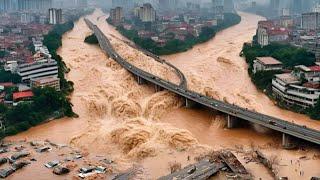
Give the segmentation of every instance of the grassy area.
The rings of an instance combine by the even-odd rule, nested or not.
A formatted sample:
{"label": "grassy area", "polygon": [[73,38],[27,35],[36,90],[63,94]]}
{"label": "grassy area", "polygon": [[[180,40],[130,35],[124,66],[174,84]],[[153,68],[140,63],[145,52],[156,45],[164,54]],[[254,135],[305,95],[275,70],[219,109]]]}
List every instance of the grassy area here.
{"label": "grassy area", "polygon": [[174,54],[174,53],[186,51],[191,48],[195,45],[199,43],[202,43],[207,41],[214,37],[216,33],[231,26],[238,24],[241,20],[240,16],[236,14],[227,13],[226,15],[225,13],[225,18],[218,26],[210,27],[204,27],[199,37],[195,37],[191,35],[186,38],[187,39],[183,41],[175,39],[169,41],[162,47],[158,46],[152,39],[146,38],[141,38],[138,36],[138,32],[135,30],[127,30],[122,27],[124,26],[118,26],[117,29],[120,33],[126,37],[134,42],[141,47],[157,55],[163,55]]}

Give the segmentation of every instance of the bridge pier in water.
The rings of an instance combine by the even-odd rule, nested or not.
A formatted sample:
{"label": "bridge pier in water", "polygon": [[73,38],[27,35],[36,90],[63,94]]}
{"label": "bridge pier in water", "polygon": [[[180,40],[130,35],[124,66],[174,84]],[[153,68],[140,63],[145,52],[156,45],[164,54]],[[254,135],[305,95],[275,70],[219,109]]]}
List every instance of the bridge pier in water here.
{"label": "bridge pier in water", "polygon": [[228,114],[227,115],[227,128],[230,129],[235,128],[236,127],[238,123],[238,119],[235,117]]}
{"label": "bridge pier in water", "polygon": [[155,90],[155,92],[159,92],[163,90],[164,89],[160,86],[155,84],[154,86]]}
{"label": "bridge pier in water", "polygon": [[146,83],[145,79],[141,78],[142,77],[137,76],[137,81],[139,85],[141,85],[146,84]]}
{"label": "bridge pier in water", "polygon": [[188,108],[194,108],[192,107],[196,106],[197,103],[189,99],[185,98],[185,106]]}
{"label": "bridge pier in water", "polygon": [[285,149],[292,149],[296,148],[297,144],[295,142],[295,138],[290,135],[283,133],[282,136],[282,147]]}

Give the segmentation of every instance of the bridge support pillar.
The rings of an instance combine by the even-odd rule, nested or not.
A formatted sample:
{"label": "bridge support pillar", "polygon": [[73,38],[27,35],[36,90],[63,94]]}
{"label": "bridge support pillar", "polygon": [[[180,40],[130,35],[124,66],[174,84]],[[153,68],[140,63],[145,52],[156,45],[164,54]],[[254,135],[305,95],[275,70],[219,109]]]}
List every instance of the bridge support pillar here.
{"label": "bridge support pillar", "polygon": [[227,128],[230,129],[235,128],[237,126],[238,122],[237,118],[228,114],[227,115]]}
{"label": "bridge support pillar", "polygon": [[186,98],[185,101],[185,105],[187,108],[191,108],[195,106],[196,104],[197,103],[191,100]]}
{"label": "bridge support pillar", "polygon": [[155,91],[158,92],[162,91],[164,89],[162,87],[158,85],[154,85]]}
{"label": "bridge support pillar", "polygon": [[137,76],[137,81],[139,85],[141,85],[146,84],[146,83],[145,79],[141,78],[142,77]]}
{"label": "bridge support pillar", "polygon": [[282,147],[285,149],[292,149],[296,148],[297,145],[294,141],[294,137],[293,137],[290,135],[283,133],[282,136]]}

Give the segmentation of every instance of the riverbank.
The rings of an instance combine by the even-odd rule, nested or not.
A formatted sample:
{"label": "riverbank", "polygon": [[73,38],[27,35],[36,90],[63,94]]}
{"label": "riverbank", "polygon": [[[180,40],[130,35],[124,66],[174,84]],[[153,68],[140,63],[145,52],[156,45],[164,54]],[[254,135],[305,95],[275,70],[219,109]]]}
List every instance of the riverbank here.
{"label": "riverbank", "polygon": [[[252,37],[256,32],[257,22],[263,20],[263,17],[247,13],[239,12],[242,17],[241,23],[218,33],[213,39],[205,43],[197,45],[193,48],[186,52],[176,54],[162,57],[180,69],[185,74],[190,89],[194,90],[213,97],[220,100],[224,100],[242,107],[254,110],[258,112],[290,121],[316,129],[320,131],[320,123],[311,119],[304,115],[285,110],[280,108],[264,94],[255,87],[248,73],[248,65],[245,60],[239,56],[243,46],[243,43],[251,41]],[[160,121],[170,123],[176,127],[185,129],[191,132],[200,142],[216,149],[243,145],[244,149],[250,149],[250,144],[262,148],[262,151],[270,157],[275,156],[279,157],[279,165],[277,167],[279,171],[279,176],[287,177],[290,179],[302,179],[298,172],[301,170],[305,172],[304,178],[311,177],[319,174],[312,166],[320,166],[320,161],[312,158],[315,154],[319,154],[318,148],[306,148],[305,152],[300,150],[288,151],[281,149],[281,136],[273,132],[255,125],[246,124],[245,126],[230,130],[224,128],[226,123],[224,118],[213,112],[201,109],[191,109],[182,108],[173,111],[164,116]],[[251,170],[257,179],[272,179],[261,167],[248,163],[245,167]],[[302,161],[298,159],[307,152],[310,161]],[[298,161],[303,164],[298,165]]]}
{"label": "riverbank", "polygon": [[[122,68],[102,51],[99,46],[84,43],[84,38],[92,33],[81,18],[76,24],[74,29],[63,36],[63,46],[58,50],[58,54],[63,58],[70,71],[67,75],[67,79],[73,81],[75,90],[70,97],[75,112],[79,115],[79,119],[69,118],[51,121],[9,138],[11,140],[49,140],[53,142],[69,144],[87,152],[94,157],[102,156],[112,160],[116,166],[116,172],[124,172],[133,167],[138,167],[139,171],[136,178],[145,179],[156,179],[171,172],[169,168],[171,163],[179,163],[183,167],[193,162],[195,157],[209,149],[231,149],[244,165],[247,170],[254,175],[256,179],[272,179],[267,170],[260,164],[253,162],[247,162],[245,153],[253,147],[262,148],[267,157],[280,156],[279,168],[281,176],[287,176],[291,179],[300,179],[299,170],[305,170],[305,177],[318,176],[317,169],[311,168],[320,166],[319,160],[312,158],[319,153],[316,149],[309,149],[297,151],[287,151],[280,148],[281,137],[271,132],[261,133],[247,127],[229,130],[224,128],[225,120],[223,116],[203,109],[193,109],[181,108],[182,100],[178,97],[165,91],[155,93],[152,86],[137,84],[133,76]],[[207,79],[213,79],[216,73],[235,75],[234,71],[239,71],[237,76],[246,75],[247,69],[238,67],[238,64],[245,63],[238,55],[244,42],[250,39],[255,31],[255,22],[257,16],[242,14],[244,19],[242,23],[219,33],[209,42],[197,46],[190,50],[191,55],[188,60],[184,57],[179,65],[185,74],[187,69],[206,74],[195,73],[195,78],[191,79],[188,72],[188,81],[194,88],[197,84],[200,90],[204,85],[212,83]],[[153,61],[137,53],[120,41],[125,38],[111,26],[105,23],[106,15],[97,10],[93,15],[87,17],[99,26],[103,31],[113,42],[122,53],[126,52],[125,56],[133,63],[138,63],[139,68],[155,73],[159,76],[167,75],[171,81],[175,75],[158,64],[150,65]],[[220,64],[205,64],[206,69],[200,67],[202,63],[217,60],[212,56],[208,56],[208,53],[221,54],[239,57],[233,60],[237,67],[229,67],[226,61],[221,62],[225,68],[218,69]],[[21,179],[24,175],[41,171],[46,168],[41,164],[36,164],[25,168],[23,173],[15,175],[14,179]],[[229,83],[236,87],[228,90],[244,90],[238,87],[239,81]],[[40,176],[44,178],[52,177],[52,172],[46,171]],[[301,161],[300,166],[296,163],[301,156],[307,156],[305,160]],[[169,58],[170,62],[179,63],[180,59]],[[225,76],[220,87],[224,88]],[[198,51],[199,46],[204,47],[203,51]],[[291,166],[290,161],[291,159],[295,164]],[[216,75],[217,80],[223,76]],[[251,81],[244,81],[240,83],[246,83]],[[210,88],[218,88],[217,85]]]}
{"label": "riverbank", "polygon": [[294,67],[300,65],[311,66],[315,65],[315,56],[311,53],[302,48],[298,48],[290,45],[278,44],[271,44],[267,46],[263,47],[253,44],[244,44],[242,51],[244,57],[249,66],[248,71],[252,81],[260,91],[264,92],[268,96],[272,99],[276,101],[279,107],[299,113],[305,114],[312,118],[316,120],[320,120],[320,100],[315,107],[311,107],[307,109],[303,109],[297,106],[289,106],[280,100],[276,98],[273,94],[272,87],[272,80],[276,74],[283,74],[285,71],[262,71],[253,73],[253,68],[254,60],[258,57],[273,57],[282,62],[285,70],[288,71],[293,71]]}
{"label": "riverbank", "polygon": [[[156,42],[149,38],[143,38],[139,37],[138,33],[135,29],[129,30],[126,29],[122,26],[117,26],[116,29],[124,36],[129,39],[142,48],[147,50],[152,53],[158,55],[166,55],[173,54],[186,51],[192,48],[194,45],[206,42],[213,38],[217,32],[228,28],[237,24],[241,22],[241,17],[237,14],[228,13],[224,15],[225,19],[216,26],[210,27],[203,27],[198,37],[188,36],[185,40],[181,40],[175,39],[167,41],[164,46],[159,46]],[[110,21],[107,22],[110,23]]]}
{"label": "riverbank", "polygon": [[1,112],[3,120],[1,126],[3,129],[0,133],[1,138],[19,133],[25,131],[34,126],[36,126],[50,119],[54,119],[61,118],[65,116],[69,117],[76,116],[72,109],[72,106],[67,97],[73,90],[72,82],[65,80],[65,73],[67,73],[67,69],[61,57],[56,54],[56,50],[62,45],[61,39],[63,34],[73,29],[74,25],[73,21],[83,15],[81,13],[77,16],[71,17],[70,20],[63,24],[59,24],[52,27],[48,34],[44,35],[43,43],[48,49],[53,59],[57,60],[58,68],[58,76],[60,79],[61,91],[56,91],[55,89],[46,87],[47,88],[32,89],[32,96],[31,101],[19,103],[17,106],[9,107],[5,106],[1,106]]}

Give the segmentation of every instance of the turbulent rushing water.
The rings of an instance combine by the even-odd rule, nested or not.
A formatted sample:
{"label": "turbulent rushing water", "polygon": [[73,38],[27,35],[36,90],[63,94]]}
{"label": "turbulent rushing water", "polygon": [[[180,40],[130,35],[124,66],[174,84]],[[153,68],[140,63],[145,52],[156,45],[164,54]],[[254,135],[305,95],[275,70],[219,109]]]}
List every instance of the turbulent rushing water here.
{"label": "turbulent rushing water", "polygon": [[[40,140],[49,139],[58,143],[69,143],[74,146],[88,151],[94,155],[104,155],[116,161],[118,171],[122,171],[137,163],[144,167],[142,177],[156,178],[169,172],[168,163],[174,161],[180,162],[184,165],[188,164],[187,157],[191,155],[191,158],[211,149],[220,149],[224,148],[237,149],[249,149],[253,147],[259,148],[269,156],[275,155],[279,156],[279,165],[280,174],[295,179],[299,178],[299,171],[304,170],[305,177],[320,175],[317,169],[312,167],[320,167],[320,160],[313,157],[318,151],[311,149],[304,151],[286,151],[279,148],[279,136],[269,133],[261,134],[252,129],[240,129],[228,130],[224,129],[225,121],[223,116],[209,110],[180,108],[183,100],[173,94],[165,91],[154,93],[153,87],[147,85],[138,86],[133,77],[112,60],[107,57],[98,47],[86,44],[82,41],[91,32],[82,19],[75,24],[75,28],[63,36],[63,45],[58,52],[71,70],[67,77],[75,83],[75,91],[71,97],[75,112],[79,114],[79,119],[63,119],[38,126],[8,139],[17,140],[26,138]],[[310,121],[307,117],[279,109],[264,95],[256,90],[252,84],[247,74],[247,67],[243,59],[238,56],[243,43],[251,39],[255,31],[257,21],[262,18],[254,15],[242,13],[243,21],[238,25],[221,32],[211,41],[197,46],[188,52],[166,57],[186,74],[190,88],[201,93],[262,112],[284,118],[293,119],[298,122],[319,128],[319,124]],[[128,46],[118,39],[125,39],[105,22],[105,16],[101,11],[97,11],[88,17],[102,29],[120,54],[137,66],[173,82],[177,82],[178,78],[170,68],[155,62]],[[257,178],[261,177],[265,179],[271,178],[266,169],[260,165],[253,163],[243,164]],[[297,161],[303,155],[307,156],[309,160],[300,160],[299,167]],[[244,152],[237,155],[244,163]],[[35,171],[27,167],[24,171]],[[294,164],[290,165],[292,159]],[[39,170],[43,167],[39,166]]]}

